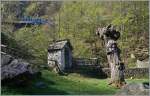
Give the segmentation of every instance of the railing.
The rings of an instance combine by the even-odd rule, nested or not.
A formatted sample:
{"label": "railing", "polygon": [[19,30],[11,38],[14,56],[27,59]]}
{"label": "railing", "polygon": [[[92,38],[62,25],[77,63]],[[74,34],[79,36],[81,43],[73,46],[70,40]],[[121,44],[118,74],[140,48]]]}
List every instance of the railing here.
{"label": "railing", "polygon": [[2,21],[2,23],[8,23],[12,24],[19,23],[25,23],[29,24],[27,23],[36,24],[44,24],[48,22],[46,19],[36,18],[26,17],[22,17],[24,18],[18,18],[18,20],[10,21]]}

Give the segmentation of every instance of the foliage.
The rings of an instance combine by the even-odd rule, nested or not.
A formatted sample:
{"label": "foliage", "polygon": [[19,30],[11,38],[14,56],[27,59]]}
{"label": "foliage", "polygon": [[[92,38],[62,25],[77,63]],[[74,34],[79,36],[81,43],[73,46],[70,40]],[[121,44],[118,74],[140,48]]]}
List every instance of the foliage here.
{"label": "foliage", "polygon": [[35,61],[34,63],[38,65],[39,64],[46,64],[47,62],[47,50],[49,42],[52,39],[50,38],[51,36],[47,34],[45,33],[47,32],[43,31],[43,28],[38,26],[33,26],[35,27],[22,28],[17,31],[14,34],[14,38],[15,36],[16,41],[20,42],[24,45],[27,46],[35,58],[34,61]]}
{"label": "foliage", "polygon": [[[71,39],[74,49],[81,49],[79,50],[74,50],[74,56],[79,57],[102,57],[102,62],[106,62],[106,55],[102,55],[104,54],[104,49],[102,45],[100,44],[101,42],[96,39],[95,32],[96,27],[99,26],[103,27],[111,23],[117,27],[117,28],[121,33],[121,38],[118,43],[121,48],[122,52],[122,58],[125,59],[129,58],[130,59],[129,55],[132,53],[137,53],[133,51],[133,50],[139,46],[143,46],[148,49],[148,21],[149,17],[148,12],[148,2],[135,2],[129,1],[123,2],[119,1],[113,2],[92,2],[82,1],[79,1],[75,2],[64,2],[62,6],[62,8],[58,13],[56,17],[56,21],[58,25],[58,37],[61,38],[67,38]],[[137,38],[142,38],[144,37],[146,39],[139,39]],[[131,44],[127,43],[130,42],[132,40]],[[90,42],[85,42],[85,41],[89,41]]]}
{"label": "foliage", "polygon": [[[120,47],[122,51],[121,55],[125,63],[129,63],[128,60],[130,61],[130,57],[129,57],[131,53],[136,54],[135,49],[140,46],[142,46],[148,50],[148,28],[149,22],[148,1],[105,1],[101,2],[95,1],[87,1],[81,0],[79,1],[69,1],[71,2],[63,1],[64,2],[56,1],[50,1],[44,2],[40,1],[36,2],[17,1],[12,3],[13,2],[2,2],[1,11],[2,9],[2,20],[10,20],[14,21],[18,19],[18,17],[25,15],[25,16],[29,16],[42,18],[56,22],[54,26],[47,25],[39,26],[32,26],[28,28],[25,27],[20,29],[17,31],[13,32],[14,26],[12,25],[6,25],[2,24],[2,31],[18,41],[21,41],[24,45],[28,47],[32,54],[38,58],[36,59],[41,61],[38,63],[46,63],[47,48],[50,41],[58,39],[64,39],[69,38],[74,48],[73,52],[75,57],[84,57],[88,58],[95,57],[100,58],[102,63],[107,62],[104,47],[102,43],[95,34],[95,31],[98,26],[103,27],[111,23],[115,25],[117,29],[121,32],[121,37],[118,42]],[[138,59],[138,55],[137,57],[136,59]],[[136,62],[131,62],[134,63]]]}
{"label": "foliage", "polygon": [[6,51],[6,53],[11,55],[17,58],[22,58],[23,59],[30,60],[31,58],[35,58],[34,57],[30,52],[27,46],[25,46],[20,42],[17,41],[13,38],[2,32],[1,35],[2,39],[1,37],[2,44],[6,45],[6,47],[4,51]]}

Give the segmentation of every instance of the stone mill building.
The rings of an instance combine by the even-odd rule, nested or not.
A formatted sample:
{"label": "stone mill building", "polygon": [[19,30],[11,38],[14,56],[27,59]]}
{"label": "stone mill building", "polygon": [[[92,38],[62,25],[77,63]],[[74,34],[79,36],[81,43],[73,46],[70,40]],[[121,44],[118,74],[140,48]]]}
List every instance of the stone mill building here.
{"label": "stone mill building", "polygon": [[61,71],[63,71],[72,67],[72,53],[73,47],[71,45],[70,41],[67,39],[63,40],[59,40],[54,42],[49,45],[48,50],[48,66],[51,68],[55,68],[57,65]]}

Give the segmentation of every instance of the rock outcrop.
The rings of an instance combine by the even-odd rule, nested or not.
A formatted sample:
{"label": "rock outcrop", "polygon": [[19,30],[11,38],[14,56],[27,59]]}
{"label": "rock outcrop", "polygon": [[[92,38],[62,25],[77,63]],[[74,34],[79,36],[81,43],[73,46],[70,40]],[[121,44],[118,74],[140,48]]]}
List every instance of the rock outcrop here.
{"label": "rock outcrop", "polygon": [[147,82],[143,82],[145,83],[130,83],[125,86],[118,92],[117,93],[116,95],[118,96],[123,95],[125,96],[130,95],[139,95],[143,96],[144,95],[148,95],[150,90],[149,87],[149,83]]}
{"label": "rock outcrop", "polygon": [[10,79],[12,79],[16,77],[21,74],[28,73],[32,75],[37,73],[39,71],[37,70],[34,68],[32,68],[30,64],[22,59],[16,59],[10,55],[6,54],[1,54],[1,80]]}

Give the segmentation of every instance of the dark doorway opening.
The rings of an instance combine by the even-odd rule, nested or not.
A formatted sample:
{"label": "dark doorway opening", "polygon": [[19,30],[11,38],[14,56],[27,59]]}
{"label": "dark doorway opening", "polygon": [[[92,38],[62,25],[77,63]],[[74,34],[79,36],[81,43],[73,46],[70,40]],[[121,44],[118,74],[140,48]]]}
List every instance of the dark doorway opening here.
{"label": "dark doorway opening", "polygon": [[68,48],[65,48],[65,69],[69,69],[70,66],[69,62],[70,64],[69,60],[70,62],[70,56]]}

